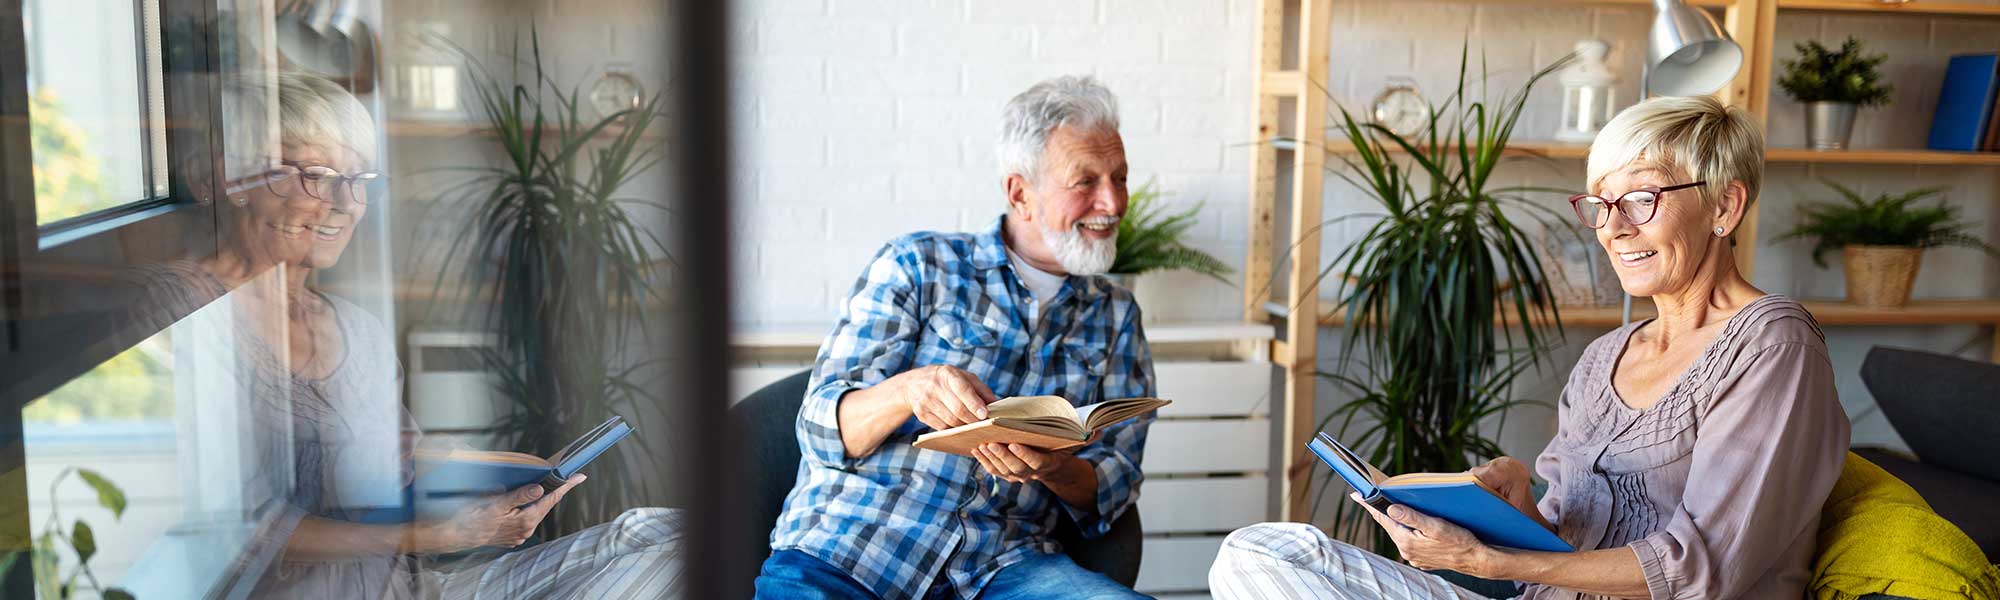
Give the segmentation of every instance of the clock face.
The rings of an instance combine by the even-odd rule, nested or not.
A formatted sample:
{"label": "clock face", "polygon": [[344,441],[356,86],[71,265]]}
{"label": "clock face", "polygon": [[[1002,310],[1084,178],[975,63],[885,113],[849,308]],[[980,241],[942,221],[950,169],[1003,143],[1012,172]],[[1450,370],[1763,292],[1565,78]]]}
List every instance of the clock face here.
{"label": "clock face", "polygon": [[593,86],[587,99],[599,118],[608,117],[621,111],[640,108],[643,101],[643,91],[639,83],[629,74],[619,71],[608,71]]}
{"label": "clock face", "polygon": [[1430,114],[1430,107],[1414,88],[1406,86],[1397,86],[1385,90],[1375,101],[1372,113],[1372,122],[1387,128],[1401,136],[1409,136],[1422,132],[1429,122]]}

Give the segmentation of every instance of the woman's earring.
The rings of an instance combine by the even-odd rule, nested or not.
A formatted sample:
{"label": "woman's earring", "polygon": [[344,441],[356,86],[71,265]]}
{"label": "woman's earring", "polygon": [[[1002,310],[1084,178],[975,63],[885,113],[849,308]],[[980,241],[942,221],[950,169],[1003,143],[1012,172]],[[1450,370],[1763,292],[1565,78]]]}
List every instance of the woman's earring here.
{"label": "woman's earring", "polygon": [[1721,226],[1717,226],[1714,231],[1716,236],[1721,237],[1725,235],[1725,228]]}

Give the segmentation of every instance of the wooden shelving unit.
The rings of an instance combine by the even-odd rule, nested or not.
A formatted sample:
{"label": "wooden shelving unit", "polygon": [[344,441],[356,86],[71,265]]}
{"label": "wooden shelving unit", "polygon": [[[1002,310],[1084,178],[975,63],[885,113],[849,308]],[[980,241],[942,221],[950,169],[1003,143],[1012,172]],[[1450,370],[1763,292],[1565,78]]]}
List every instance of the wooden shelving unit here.
{"label": "wooden shelving unit", "polygon": [[[1283,296],[1270,297],[1271,286],[1245,286],[1245,320],[1278,323],[1283,338],[1270,342],[1270,353],[1283,375],[1284,462],[1280,509],[1283,520],[1304,519],[1311,469],[1293,468],[1310,459],[1303,447],[1315,418],[1317,328],[1343,326],[1346,316],[1330,303],[1324,310],[1315,286],[1319,265],[1323,165],[1353,151],[1344,138],[1325,129],[1325,84],[1330,63],[1326,43],[1331,0],[1259,0],[1255,88],[1256,136],[1268,142],[1254,146],[1250,177],[1249,246],[1245,272],[1254,277],[1272,273],[1276,256],[1288,258]],[[1723,10],[1724,27],[1745,50],[1745,62],[1734,80],[1716,94],[1725,101],[1744,108],[1760,121],[1766,119],[1771,91],[1775,23],[1780,11],[1833,11],[1853,13],[2000,17],[2000,5],[1920,0],[1895,5],[1872,0],[1694,0],[1690,4]],[[1824,326],[1974,324],[2000,326],[2000,299],[1954,300],[1919,300],[1898,308],[1865,307],[1837,301],[1803,301]],[[1972,153],[1906,149],[1860,149],[1832,152],[1795,148],[1766,148],[1769,163],[1940,166],[1980,168],[2000,166],[2000,153]],[[1623,323],[1621,307],[1559,307],[1562,324],[1581,327],[1612,327]],[[1522,141],[1509,146],[1509,155],[1564,160],[1587,158],[1588,145]],[[1277,230],[1279,160],[1290,161],[1287,235],[1280,237]],[[1757,244],[1741,244],[1736,259],[1747,278],[1754,273]],[[1650,0],[1565,0],[1564,4],[1650,6]],[[1757,216],[1754,210],[1737,229],[1741,239],[1757,240]],[[1656,314],[1650,302],[1635,303],[1633,319],[1648,318]],[[1279,119],[1279,100],[1291,100],[1293,121],[1286,124]],[[1297,44],[1291,65],[1281,55],[1288,37]],[[1469,3],[1512,3],[1524,0],[1462,0]],[[2000,362],[2000,335],[1996,335],[1993,357]]]}
{"label": "wooden shelving unit", "polygon": [[[1766,148],[1766,163],[1862,164],[1899,165],[2000,166],[2000,152],[1961,152],[1915,149],[1854,149],[1838,151],[1822,151],[1803,148]],[[1588,156],[1589,145],[1555,142],[1524,141],[1510,143],[1507,149],[1508,154],[1526,157],[1544,157],[1554,159],[1584,159]],[[1336,154],[1348,154],[1353,152],[1352,146],[1343,139],[1329,139],[1326,146],[1329,152]]]}

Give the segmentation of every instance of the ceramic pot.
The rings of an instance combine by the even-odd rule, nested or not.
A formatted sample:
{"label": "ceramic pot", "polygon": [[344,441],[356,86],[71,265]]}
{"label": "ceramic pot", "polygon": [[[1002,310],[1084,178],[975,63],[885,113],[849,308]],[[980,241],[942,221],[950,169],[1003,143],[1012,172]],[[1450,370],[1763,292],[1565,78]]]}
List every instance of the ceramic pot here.
{"label": "ceramic pot", "polygon": [[1907,303],[1921,260],[1923,249],[1913,247],[1852,245],[1844,248],[1844,262],[1848,301],[1858,305],[1876,307],[1895,307]]}

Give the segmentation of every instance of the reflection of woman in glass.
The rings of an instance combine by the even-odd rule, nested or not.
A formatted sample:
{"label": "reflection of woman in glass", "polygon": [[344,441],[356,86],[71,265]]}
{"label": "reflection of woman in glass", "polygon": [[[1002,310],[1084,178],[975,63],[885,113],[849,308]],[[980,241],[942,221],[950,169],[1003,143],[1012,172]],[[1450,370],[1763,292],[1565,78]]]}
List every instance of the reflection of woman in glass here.
{"label": "reflection of woman in glass", "polygon": [[[249,413],[289,415],[289,419],[253,418],[260,427],[289,428],[292,477],[289,518],[281,519],[270,541],[283,540],[272,567],[263,573],[254,597],[618,597],[663,595],[677,576],[670,557],[677,534],[673,513],[662,509],[631,509],[614,520],[567,537],[443,573],[426,556],[522,544],[557,501],[586,478],[581,475],[546,495],[537,484],[463,506],[444,519],[395,524],[368,524],[379,507],[398,504],[409,475],[404,457],[417,433],[401,404],[392,333],[380,320],[351,302],[321,293],[306,284],[310,272],[336,264],[366,211],[382,199],[383,177],[374,170],[375,128],[363,105],[335,83],[307,75],[281,73],[274,76],[279,148],[262,151],[261,172],[229,182],[226,203],[218,206],[221,245],[215,255],[148,268],[150,291],[166,301],[161,314],[182,315],[232,290],[236,344],[200,351],[236,354],[238,387],[254,398]],[[255,106],[273,96],[266,84],[238,82],[225,85],[224,108]],[[232,155],[265,142],[240,123],[260,121],[235,115]]]}

